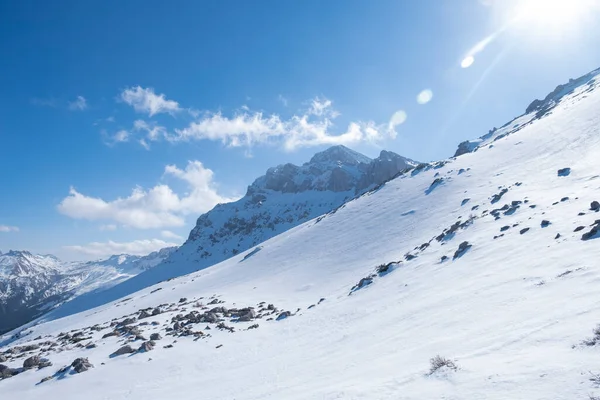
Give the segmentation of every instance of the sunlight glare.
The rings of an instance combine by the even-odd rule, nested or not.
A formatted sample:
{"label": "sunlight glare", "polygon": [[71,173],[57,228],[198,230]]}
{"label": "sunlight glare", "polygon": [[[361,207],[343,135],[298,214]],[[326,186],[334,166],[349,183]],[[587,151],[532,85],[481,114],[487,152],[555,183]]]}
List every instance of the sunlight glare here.
{"label": "sunlight glare", "polygon": [[473,56],[469,55],[462,60],[461,65],[462,68],[468,68],[473,64],[475,60]]}
{"label": "sunlight glare", "polygon": [[573,24],[576,24],[581,17],[586,13],[593,4],[594,0],[522,0],[517,9],[515,23],[529,28],[538,29],[560,29],[563,27],[567,28]]}

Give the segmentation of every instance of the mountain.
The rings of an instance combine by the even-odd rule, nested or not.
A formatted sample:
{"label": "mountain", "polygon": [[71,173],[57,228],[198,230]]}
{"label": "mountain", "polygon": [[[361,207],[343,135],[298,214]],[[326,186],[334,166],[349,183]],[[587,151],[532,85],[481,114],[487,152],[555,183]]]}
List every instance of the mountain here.
{"label": "mountain", "polygon": [[64,262],[51,255],[38,255],[25,251],[10,251],[4,254],[0,253],[0,334],[26,323],[56,307],[69,299],[88,292],[105,289],[119,283],[153,267],[168,257],[175,248],[166,248],[143,257],[126,255],[113,256],[105,260],[90,262]]}
{"label": "mountain", "polygon": [[600,244],[600,78],[595,77],[560,98],[552,110],[519,130],[462,156],[415,167],[318,218],[306,222],[214,266],[143,289],[89,311],[20,328],[0,338],[1,390],[5,397],[25,400],[42,398],[79,399],[84,392],[88,400],[126,398],[130,400],[175,398],[185,400],[201,397],[215,400],[312,399],[587,399],[600,397],[598,357],[600,342],[598,298]]}
{"label": "mountain", "polygon": [[92,293],[65,304],[53,313],[53,317],[69,315],[127,295],[153,284],[208,267],[240,253],[298,225],[334,210],[350,200],[381,184],[401,172],[414,167],[419,163],[389,151],[381,151],[380,156],[373,159],[338,144],[314,155],[309,162],[299,166],[290,163],[268,169],[264,175],[256,179],[247,189],[245,196],[235,202],[218,205],[208,212],[200,216],[185,243],[162,263],[151,270],[140,274],[102,293]]}

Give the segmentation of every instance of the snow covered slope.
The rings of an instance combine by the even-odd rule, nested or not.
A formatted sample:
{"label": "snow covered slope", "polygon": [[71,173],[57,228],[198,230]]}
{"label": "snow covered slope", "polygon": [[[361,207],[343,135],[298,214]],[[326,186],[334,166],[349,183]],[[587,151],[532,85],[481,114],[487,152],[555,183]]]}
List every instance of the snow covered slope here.
{"label": "snow covered slope", "polygon": [[64,262],[51,255],[38,255],[25,251],[10,251],[4,254],[0,253],[0,332],[4,332],[24,324],[55,307],[67,300],[88,292],[109,288],[157,265],[171,254],[176,248],[166,248],[145,256],[116,255],[104,260],[89,262]]}
{"label": "snow covered slope", "polygon": [[75,299],[54,312],[54,316],[64,316],[94,307],[130,294],[161,281],[193,272],[210,266],[242,252],[298,225],[335,209],[349,200],[382,183],[401,172],[419,163],[388,151],[381,151],[380,156],[373,160],[344,146],[339,145],[330,148],[313,156],[311,160],[301,166],[287,164],[269,169],[264,176],[258,178],[248,187],[246,195],[236,202],[218,205],[210,211],[200,216],[187,241],[162,264],[102,293],[92,293]]}
{"label": "snow covered slope", "polygon": [[[12,337],[7,335],[2,346],[6,375],[19,374],[0,382],[0,393],[7,398],[30,399],[47,398],[78,399],[83,392],[88,399],[305,399],[497,399],[587,399],[589,395],[600,396],[597,378],[600,333],[591,332],[600,321],[599,211],[600,187],[600,92],[597,77],[563,98],[551,113],[471,154],[414,169],[330,213],[307,222],[215,266],[147,288],[128,297],[76,315],[27,327]],[[37,353],[54,363],[48,368],[19,370],[25,359]],[[430,360],[438,354],[452,362],[432,371]],[[119,355],[112,353],[127,343],[137,352]]]}

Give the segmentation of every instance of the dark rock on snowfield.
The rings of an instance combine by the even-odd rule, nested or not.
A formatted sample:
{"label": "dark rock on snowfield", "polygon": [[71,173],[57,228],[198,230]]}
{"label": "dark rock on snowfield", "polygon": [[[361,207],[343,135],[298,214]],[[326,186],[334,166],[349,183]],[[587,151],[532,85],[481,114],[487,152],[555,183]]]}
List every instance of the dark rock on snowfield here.
{"label": "dark rock on snowfield", "polygon": [[595,211],[599,211],[600,209],[600,202],[596,201],[593,201],[590,206],[590,210]]}
{"label": "dark rock on snowfield", "polygon": [[570,175],[571,171],[571,169],[567,167],[568,168],[565,168],[559,169],[557,173],[559,177],[564,177]]}
{"label": "dark rock on snowfield", "polygon": [[40,384],[48,381],[53,379],[53,376],[49,376],[42,378],[39,383],[40,383]]}
{"label": "dark rock on snowfield", "polygon": [[28,369],[34,368],[40,364],[40,357],[36,355],[28,358],[23,362],[23,368]]}
{"label": "dark rock on snowfield", "polygon": [[586,228],[583,226],[577,226],[579,227],[575,228],[574,232],[578,232]]}
{"label": "dark rock on snowfield", "polygon": [[585,241],[588,240],[593,239],[597,237],[599,232],[599,228],[597,224],[596,226],[592,228],[589,232],[583,234],[581,239]]}
{"label": "dark rock on snowfield", "polygon": [[113,357],[121,355],[134,353],[135,351],[130,345],[126,345],[116,350],[113,354],[112,352],[111,357]]}
{"label": "dark rock on snowfield", "polygon": [[285,319],[291,316],[292,315],[290,311],[285,311],[281,313],[280,313],[276,319],[278,321]]}
{"label": "dark rock on snowfield", "polygon": [[145,342],[139,347],[138,352],[146,352],[150,351],[154,349],[155,343],[155,342],[151,340]]}
{"label": "dark rock on snowfield", "polygon": [[79,358],[75,359],[71,365],[71,366],[75,371],[77,373],[81,373],[89,370],[89,369],[95,367],[89,362],[88,358]]}
{"label": "dark rock on snowfield", "polygon": [[529,228],[524,228],[520,230],[520,234],[522,235],[529,231],[531,229]]}
{"label": "dark rock on snowfield", "polygon": [[154,341],[157,340],[161,340],[162,338],[160,334],[158,333],[153,333],[152,335],[151,333],[150,340]]}
{"label": "dark rock on snowfield", "polygon": [[102,336],[102,340],[103,339],[113,336],[119,336],[119,333],[117,331],[113,331],[108,333],[107,333]]}
{"label": "dark rock on snowfield", "polygon": [[545,228],[549,226],[550,225],[550,221],[546,220],[542,220],[541,225],[542,228]]}
{"label": "dark rock on snowfield", "polygon": [[510,229],[510,226],[505,226],[501,227],[500,231],[503,232],[508,231],[506,230]]}
{"label": "dark rock on snowfield", "polygon": [[456,259],[462,256],[466,251],[472,247],[472,245],[468,243],[470,242],[465,241],[461,243],[460,244],[453,257],[453,259]]}

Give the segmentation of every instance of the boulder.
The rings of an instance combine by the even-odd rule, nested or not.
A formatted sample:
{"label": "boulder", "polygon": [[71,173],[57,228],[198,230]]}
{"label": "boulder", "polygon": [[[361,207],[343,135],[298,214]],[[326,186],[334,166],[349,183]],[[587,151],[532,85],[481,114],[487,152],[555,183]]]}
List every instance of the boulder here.
{"label": "boulder", "polygon": [[160,334],[158,333],[153,333],[152,335],[151,333],[150,340],[154,341],[157,340],[161,340],[162,338]]}
{"label": "boulder", "polygon": [[593,201],[590,206],[590,209],[593,211],[599,211],[600,209],[600,202],[596,201]]}
{"label": "boulder", "polygon": [[145,342],[139,347],[138,352],[147,352],[153,350],[155,343],[155,342],[151,340]]}
{"label": "boulder", "polygon": [[39,365],[41,360],[39,356],[36,356],[38,355],[27,358],[23,363],[23,368],[28,369],[34,368],[35,367]]}
{"label": "boulder", "polygon": [[280,313],[276,319],[278,321],[285,319],[291,316],[291,312],[289,311],[285,311],[281,313]]}
{"label": "boulder", "polygon": [[256,317],[256,315],[255,311],[251,308],[246,308],[248,309],[244,309],[240,310],[238,321],[243,322],[245,322],[250,321]]}
{"label": "boulder", "polygon": [[116,350],[113,354],[112,352],[111,357],[117,356],[121,355],[134,353],[135,351],[130,345],[126,345]]}
{"label": "boulder", "polygon": [[76,373],[81,373],[86,371],[95,366],[89,362],[88,358],[76,358],[71,365],[72,366]]}

